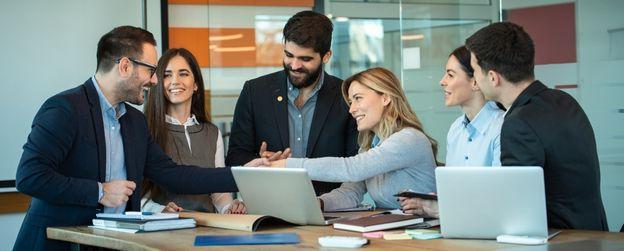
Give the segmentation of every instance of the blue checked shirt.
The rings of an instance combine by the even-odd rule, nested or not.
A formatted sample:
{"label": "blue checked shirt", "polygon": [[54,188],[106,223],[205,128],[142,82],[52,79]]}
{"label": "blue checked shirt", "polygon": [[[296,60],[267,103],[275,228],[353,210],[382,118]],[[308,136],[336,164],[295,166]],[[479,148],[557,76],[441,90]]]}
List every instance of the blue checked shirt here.
{"label": "blue checked shirt", "polygon": [[321,71],[318,83],[313,90],[310,97],[308,99],[300,109],[294,104],[295,100],[299,95],[299,89],[293,86],[287,77],[288,97],[289,133],[289,144],[291,149],[292,157],[297,158],[302,158],[306,157],[309,134],[318,97],[318,92],[322,87],[324,79],[324,71]]}
{"label": "blue checked shirt", "polygon": [[[106,151],[106,173],[105,182],[116,180],[127,180],[126,172],[124,149],[120,128],[119,118],[124,115],[126,111],[125,104],[122,102],[114,106],[110,104],[99,87],[95,77],[91,77],[98,95],[100,106],[102,113],[103,125],[105,137]],[[104,213],[124,213],[126,206],[125,204],[116,208],[104,207]],[[99,184],[99,201],[103,195],[102,185]]]}

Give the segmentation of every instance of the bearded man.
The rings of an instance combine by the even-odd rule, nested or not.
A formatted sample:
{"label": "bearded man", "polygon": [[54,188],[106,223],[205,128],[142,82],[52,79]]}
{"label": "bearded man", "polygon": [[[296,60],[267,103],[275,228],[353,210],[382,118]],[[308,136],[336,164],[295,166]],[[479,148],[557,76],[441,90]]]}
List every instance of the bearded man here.
{"label": "bearded man", "polygon": [[[333,27],[331,21],[324,15],[311,11],[302,11],[290,18],[283,29],[284,45],[283,70],[253,79],[246,82],[236,104],[226,162],[228,166],[242,165],[258,157],[265,157],[274,160],[290,156],[299,158],[336,157],[346,157],[355,155],[358,149],[356,123],[349,113],[347,103],[342,99],[340,86],[343,80],[326,73],[323,68],[333,54],[330,49]],[[312,181],[317,195],[329,192],[341,184]]]}

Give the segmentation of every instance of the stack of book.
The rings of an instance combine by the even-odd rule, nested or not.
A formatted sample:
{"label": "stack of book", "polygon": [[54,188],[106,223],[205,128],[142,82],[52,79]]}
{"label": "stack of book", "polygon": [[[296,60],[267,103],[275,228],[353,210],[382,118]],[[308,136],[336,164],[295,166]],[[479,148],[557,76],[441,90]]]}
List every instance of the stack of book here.
{"label": "stack of book", "polygon": [[193,219],[187,218],[179,218],[179,214],[163,213],[129,212],[126,212],[125,214],[109,214],[101,213],[96,215],[97,218],[92,220],[93,227],[98,228],[133,233],[140,231],[155,231],[189,228],[194,228],[197,222]]}

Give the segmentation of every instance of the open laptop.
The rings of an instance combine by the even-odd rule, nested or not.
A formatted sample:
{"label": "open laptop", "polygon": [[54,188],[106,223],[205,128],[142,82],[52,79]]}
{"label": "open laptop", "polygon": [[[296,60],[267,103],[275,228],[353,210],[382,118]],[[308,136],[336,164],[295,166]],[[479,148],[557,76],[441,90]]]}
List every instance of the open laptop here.
{"label": "open laptop", "polygon": [[247,209],[248,214],[270,215],[292,223],[303,225],[329,225],[336,221],[345,219],[341,217],[324,217],[319,205],[310,179],[305,169],[281,168],[247,167],[232,167],[232,172],[240,193]]}
{"label": "open laptop", "polygon": [[500,235],[539,236],[548,237],[543,171],[541,167],[532,166],[516,167],[439,167],[435,170],[441,231],[444,238],[464,238],[495,239]]}

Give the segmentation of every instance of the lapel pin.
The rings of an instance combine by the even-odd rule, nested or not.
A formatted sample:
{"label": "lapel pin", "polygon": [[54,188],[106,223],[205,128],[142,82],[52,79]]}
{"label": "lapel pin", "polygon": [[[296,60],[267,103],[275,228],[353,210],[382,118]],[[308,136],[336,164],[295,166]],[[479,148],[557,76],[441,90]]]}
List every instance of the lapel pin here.
{"label": "lapel pin", "polygon": [[280,102],[284,99],[283,98],[282,96],[278,96],[277,99],[278,102]]}

